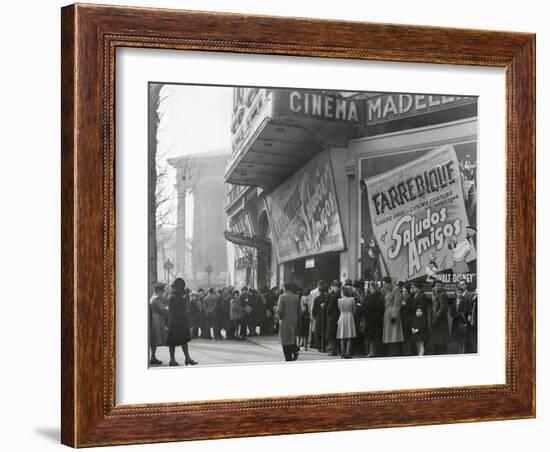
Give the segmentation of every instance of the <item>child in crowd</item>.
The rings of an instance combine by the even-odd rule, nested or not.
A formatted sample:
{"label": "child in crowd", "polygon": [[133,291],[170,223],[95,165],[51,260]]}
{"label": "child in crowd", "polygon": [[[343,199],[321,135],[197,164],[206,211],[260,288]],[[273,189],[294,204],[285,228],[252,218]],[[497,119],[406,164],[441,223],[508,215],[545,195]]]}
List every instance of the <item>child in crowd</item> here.
{"label": "child in crowd", "polygon": [[300,318],[300,322],[298,340],[298,346],[301,347],[303,346],[306,351],[308,350],[308,339],[310,323],[311,318],[308,305],[307,303],[302,305],[301,310],[302,310]]}
{"label": "child in crowd", "polygon": [[411,329],[413,334],[412,338],[416,344],[418,356],[424,356],[424,345],[427,339],[427,324],[426,319],[423,312],[420,307],[416,309],[415,315],[412,320]]}

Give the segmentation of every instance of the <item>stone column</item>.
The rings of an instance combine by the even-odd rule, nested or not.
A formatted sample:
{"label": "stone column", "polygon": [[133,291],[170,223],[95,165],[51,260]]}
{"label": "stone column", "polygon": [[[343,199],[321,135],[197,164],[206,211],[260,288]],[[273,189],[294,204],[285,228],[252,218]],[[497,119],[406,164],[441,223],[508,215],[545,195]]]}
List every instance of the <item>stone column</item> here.
{"label": "stone column", "polygon": [[[177,208],[176,231],[176,251],[175,274],[178,276],[184,276],[185,272],[186,242],[185,236],[186,232],[186,201],[187,191],[186,184],[182,181],[176,185],[177,195]],[[177,180],[181,180],[178,177]]]}

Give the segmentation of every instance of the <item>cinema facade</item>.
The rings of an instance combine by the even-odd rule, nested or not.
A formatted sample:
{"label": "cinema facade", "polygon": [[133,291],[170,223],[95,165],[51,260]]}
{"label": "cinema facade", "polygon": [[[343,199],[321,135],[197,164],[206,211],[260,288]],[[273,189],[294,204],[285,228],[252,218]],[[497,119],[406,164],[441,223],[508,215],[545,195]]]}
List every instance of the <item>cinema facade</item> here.
{"label": "cinema facade", "polygon": [[226,167],[225,180],[229,185],[225,206],[227,229],[228,283],[234,286],[273,287],[291,281],[302,287],[314,286],[318,280],[349,279],[379,280],[389,274],[395,281],[440,278],[450,286],[461,276],[476,285],[476,236],[477,98],[442,95],[249,88],[235,88],[232,121],[232,153]]}

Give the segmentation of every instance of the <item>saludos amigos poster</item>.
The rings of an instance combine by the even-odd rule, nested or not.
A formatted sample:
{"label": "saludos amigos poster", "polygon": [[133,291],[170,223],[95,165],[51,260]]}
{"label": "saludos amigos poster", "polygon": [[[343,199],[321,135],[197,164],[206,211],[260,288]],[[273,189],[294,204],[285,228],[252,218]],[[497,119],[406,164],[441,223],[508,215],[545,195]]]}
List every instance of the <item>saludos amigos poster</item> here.
{"label": "saludos amigos poster", "polygon": [[335,187],[328,152],[324,151],[309,161],[306,165],[266,196],[269,213],[276,241],[276,248],[279,262],[285,262],[299,258],[332,251],[339,251],[344,249],[344,243]]}
{"label": "saludos amigos poster", "polygon": [[435,277],[438,272],[452,269],[454,274],[468,273],[468,263],[476,258],[476,252],[467,230],[471,226],[468,222],[464,201],[460,169],[454,148],[450,146],[443,146],[430,151],[418,158],[385,172],[363,180],[367,191],[370,215],[374,236],[379,247],[386,273],[394,279],[403,281],[424,277],[428,279]]}

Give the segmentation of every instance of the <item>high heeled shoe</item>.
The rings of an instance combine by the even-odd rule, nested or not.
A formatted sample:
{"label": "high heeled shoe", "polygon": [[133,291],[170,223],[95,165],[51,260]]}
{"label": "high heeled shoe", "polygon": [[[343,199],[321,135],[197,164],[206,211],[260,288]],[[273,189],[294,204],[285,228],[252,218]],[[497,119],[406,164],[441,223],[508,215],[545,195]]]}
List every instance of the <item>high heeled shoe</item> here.
{"label": "high heeled shoe", "polygon": [[188,365],[196,365],[199,363],[191,359],[190,360],[186,360],[185,363],[186,367]]}
{"label": "high heeled shoe", "polygon": [[179,363],[175,361],[170,361],[169,364],[171,366],[179,366]]}

